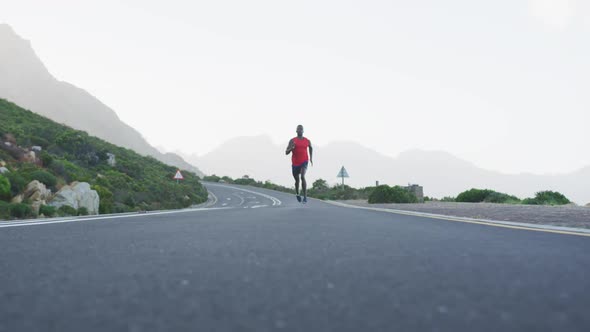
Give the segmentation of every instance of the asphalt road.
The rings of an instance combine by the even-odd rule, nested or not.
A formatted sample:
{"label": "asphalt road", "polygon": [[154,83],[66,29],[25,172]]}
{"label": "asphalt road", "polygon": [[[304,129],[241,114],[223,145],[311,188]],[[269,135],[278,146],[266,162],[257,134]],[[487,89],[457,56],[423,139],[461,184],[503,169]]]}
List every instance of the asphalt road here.
{"label": "asphalt road", "polygon": [[339,207],[312,200],[305,206],[296,202],[294,196],[260,189],[208,185],[213,195],[209,208],[169,213],[152,213],[96,219],[14,223],[0,223],[0,331],[590,331],[590,237],[518,230]]}

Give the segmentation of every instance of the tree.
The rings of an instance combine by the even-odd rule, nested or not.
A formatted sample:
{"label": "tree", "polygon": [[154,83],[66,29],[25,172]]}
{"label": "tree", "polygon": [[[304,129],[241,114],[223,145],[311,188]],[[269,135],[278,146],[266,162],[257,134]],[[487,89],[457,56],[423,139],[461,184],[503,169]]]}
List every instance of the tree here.
{"label": "tree", "polygon": [[319,180],[314,181],[312,185],[312,189],[317,191],[320,192],[328,191],[329,189],[328,185],[326,180],[322,179],[317,179]]}

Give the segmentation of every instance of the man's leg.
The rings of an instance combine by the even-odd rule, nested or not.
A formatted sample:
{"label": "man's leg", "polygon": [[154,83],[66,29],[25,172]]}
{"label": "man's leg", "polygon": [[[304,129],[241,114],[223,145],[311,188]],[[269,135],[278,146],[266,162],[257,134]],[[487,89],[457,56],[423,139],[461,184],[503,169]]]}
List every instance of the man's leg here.
{"label": "man's leg", "polygon": [[304,201],[307,201],[307,191],[306,174],[306,168],[305,166],[301,168],[301,178],[302,188],[304,199]]}
{"label": "man's leg", "polygon": [[299,176],[299,171],[298,169],[294,167],[292,173],[295,180],[295,187],[296,195],[299,196],[299,185],[300,181]]}

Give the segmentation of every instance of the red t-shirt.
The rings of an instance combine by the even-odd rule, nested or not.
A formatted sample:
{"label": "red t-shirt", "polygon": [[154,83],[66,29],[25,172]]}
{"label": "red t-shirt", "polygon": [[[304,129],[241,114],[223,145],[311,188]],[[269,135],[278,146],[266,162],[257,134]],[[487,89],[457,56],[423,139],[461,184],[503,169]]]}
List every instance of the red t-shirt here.
{"label": "red t-shirt", "polygon": [[310,142],[307,138],[304,137],[300,139],[296,137],[292,139],[295,144],[295,148],[292,152],[292,166],[298,166],[309,160],[308,149]]}

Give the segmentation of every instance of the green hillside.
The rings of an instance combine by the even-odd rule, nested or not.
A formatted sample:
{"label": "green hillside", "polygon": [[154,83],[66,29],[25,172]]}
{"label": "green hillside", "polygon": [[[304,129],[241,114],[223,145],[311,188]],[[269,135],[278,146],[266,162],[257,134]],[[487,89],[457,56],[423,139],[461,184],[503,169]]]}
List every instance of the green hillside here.
{"label": "green hillside", "polygon": [[[0,161],[4,161],[9,171],[0,176],[9,181],[10,193],[0,193],[0,205],[6,207],[10,198],[18,195],[31,180],[38,180],[43,183],[55,193],[61,187],[74,181],[87,182],[100,194],[100,213],[125,212],[133,211],[181,208],[204,202],[207,197],[207,193],[196,175],[187,171],[183,171],[184,180],[178,184],[172,179],[176,171],[175,167],[166,165],[151,157],[142,156],[128,149],[116,146],[85,133],[54,122],[0,98]],[[32,159],[22,155],[34,146],[40,146],[43,150]],[[109,154],[115,155],[116,164],[109,164]]]}

